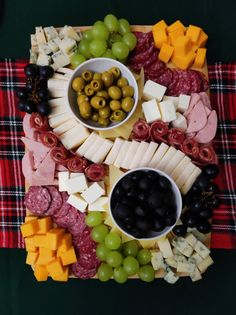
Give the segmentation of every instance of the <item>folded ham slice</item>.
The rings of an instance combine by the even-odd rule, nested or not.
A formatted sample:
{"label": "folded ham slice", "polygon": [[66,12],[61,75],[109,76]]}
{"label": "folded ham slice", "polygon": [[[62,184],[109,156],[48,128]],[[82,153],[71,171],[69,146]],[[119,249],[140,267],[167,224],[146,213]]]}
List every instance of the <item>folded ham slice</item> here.
{"label": "folded ham slice", "polygon": [[204,128],[203,128],[198,132],[194,138],[194,140],[200,143],[208,143],[214,139],[216,133],[217,127],[217,115],[215,110],[212,110],[207,120],[207,123]]}
{"label": "folded ham slice", "polygon": [[206,92],[200,92],[199,95],[205,107],[207,107],[210,111],[212,108],[211,104],[210,99]]}
{"label": "folded ham slice", "polygon": [[193,108],[191,112],[187,117],[188,124],[187,133],[197,132],[201,130],[206,125],[207,121],[207,116],[206,112],[205,107],[202,102],[203,101],[199,101]]}

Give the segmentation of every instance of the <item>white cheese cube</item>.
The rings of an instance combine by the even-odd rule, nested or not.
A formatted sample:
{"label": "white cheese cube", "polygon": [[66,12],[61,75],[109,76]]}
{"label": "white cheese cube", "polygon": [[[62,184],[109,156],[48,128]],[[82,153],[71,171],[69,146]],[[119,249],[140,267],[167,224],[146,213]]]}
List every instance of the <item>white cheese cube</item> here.
{"label": "white cheese cube", "polygon": [[47,55],[51,53],[52,51],[49,45],[47,44],[40,44],[38,47],[38,49],[39,53]]}
{"label": "white cheese cube", "polygon": [[120,166],[125,169],[129,169],[129,166],[132,159],[136,154],[137,150],[139,146],[139,142],[138,142],[134,140],[133,141],[129,143],[129,147],[126,153],[126,155],[122,161],[121,160],[121,164]]}
{"label": "white cheese cube", "polygon": [[183,94],[180,94],[178,102],[178,105],[176,110],[181,113],[183,113],[188,109],[190,101],[191,96]]}
{"label": "white cheese cube", "polygon": [[207,270],[208,267],[214,263],[214,262],[210,256],[208,256],[201,262],[197,265],[197,266],[201,273],[202,273]]}
{"label": "white cheese cube", "polygon": [[87,205],[87,203],[77,194],[71,194],[68,199],[67,202],[68,203],[77,209],[81,212],[85,212]]}
{"label": "white cheese cube", "polygon": [[169,240],[166,237],[165,239],[157,240],[157,243],[162,254],[164,258],[168,258],[173,256],[173,254]]}
{"label": "white cheese cube", "polygon": [[94,203],[95,201],[103,195],[105,194],[105,192],[98,183],[95,182],[80,195],[85,199],[85,201],[89,204]]}
{"label": "white cheese cube", "polygon": [[195,269],[195,265],[191,263],[187,262],[186,263],[180,262],[178,262],[177,265],[177,272],[192,273]]}
{"label": "white cheese cube", "polygon": [[57,38],[54,38],[49,41],[47,42],[49,43],[47,43],[50,48],[52,51],[53,52],[55,53],[56,52],[59,50],[59,44],[61,40],[60,41],[59,37],[55,37]]}
{"label": "white cheese cube", "polygon": [[153,251],[155,250],[151,251],[151,263],[153,267],[153,269],[157,271],[158,270],[162,268],[164,268],[164,262],[162,253],[159,251]]}
{"label": "white cheese cube", "polygon": [[146,152],[149,146],[149,143],[143,141],[142,140],[139,144],[138,148],[135,154],[132,158],[130,162],[129,169],[133,169],[138,167],[140,162],[141,162],[142,158],[143,158],[144,152]]}
{"label": "white cheese cube", "polygon": [[58,177],[59,191],[66,191],[67,189],[67,187],[65,183],[68,178],[69,180],[69,172],[58,172]]}
{"label": "white cheese cube", "polygon": [[166,122],[170,122],[174,120],[176,120],[176,110],[174,105],[173,102],[167,101],[163,101],[159,103],[159,106],[162,118],[162,121]]}
{"label": "white cheese cube", "polygon": [[169,175],[170,175],[177,166],[185,156],[185,155],[182,151],[178,150],[177,150],[171,160],[169,160],[169,161],[166,165],[163,170],[165,172]]}
{"label": "white cheese cube", "polygon": [[104,206],[108,204],[108,197],[101,197],[94,202],[88,205],[88,211],[98,211],[105,212]]}
{"label": "white cheese cube", "polygon": [[197,242],[194,248],[194,249],[203,259],[207,257],[210,253],[209,247],[208,249],[202,242],[198,241]]}
{"label": "white cheese cube", "polygon": [[189,257],[188,261],[196,265],[200,264],[201,263],[203,259],[199,254],[195,252],[191,257]]}
{"label": "white cheese cube", "polygon": [[54,70],[58,69],[59,68],[64,67],[69,64],[70,64],[70,58],[65,54],[61,51],[58,51],[52,55],[52,58],[54,62],[52,66],[53,66]]}
{"label": "white cheese cube", "polygon": [[181,114],[177,112],[176,115],[176,119],[171,122],[172,127],[180,129],[184,131],[188,130],[187,129],[187,122],[185,117]]}
{"label": "white cheese cube", "polygon": [[38,54],[31,49],[30,50],[30,63],[36,64],[37,62]]}
{"label": "white cheese cube", "polygon": [[193,283],[194,282],[195,282],[202,279],[202,278],[201,274],[197,268],[196,267],[192,273],[190,273],[190,277]]}
{"label": "white cheese cube", "polygon": [[147,80],[144,86],[143,91],[143,98],[146,100],[156,99],[157,101],[161,101],[165,93],[167,88],[166,87],[155,82],[151,80]]}
{"label": "white cheese cube", "polygon": [[73,194],[76,193],[81,192],[88,188],[87,180],[84,174],[82,172],[80,176],[73,177],[66,180],[65,183],[67,190],[67,191],[69,194]]}
{"label": "white cheese cube", "polygon": [[119,151],[121,147],[124,142],[125,141],[119,138],[116,138],[111,150],[107,156],[105,161],[104,163],[108,165],[109,165],[113,164],[118,155]]}
{"label": "white cheese cube", "polygon": [[151,123],[155,121],[156,120],[160,120],[161,118],[160,110],[159,110],[157,102],[155,99],[152,99],[152,100],[145,102],[142,105],[143,112],[147,123]]}
{"label": "white cheese cube", "polygon": [[169,96],[164,95],[163,100],[164,101],[171,101],[174,105],[176,109],[178,107],[179,97]]}
{"label": "white cheese cube", "polygon": [[172,257],[166,258],[165,261],[169,266],[173,268],[177,268],[177,261],[176,261],[174,256]]}
{"label": "white cheese cube", "polygon": [[191,233],[188,233],[186,237],[185,236],[185,240],[186,240],[188,244],[194,248],[197,242],[197,238]]}
{"label": "white cheese cube", "polygon": [[201,169],[197,167],[196,167],[192,173],[185,182],[183,186],[181,187],[181,191],[183,195],[187,194],[187,193],[191,188],[193,184],[197,178],[201,173]]}
{"label": "white cheese cube", "polygon": [[62,134],[66,132],[72,128],[77,125],[77,121],[75,119],[71,119],[63,123],[57,127],[53,129],[54,134],[58,135],[56,136],[61,136]]}
{"label": "white cheese cube", "polygon": [[168,145],[163,142],[162,142],[156,151],[148,165],[149,167],[156,168],[156,166],[162,158],[167,151],[169,147]]}
{"label": "white cheese cube", "polygon": [[86,140],[90,134],[87,128],[82,125],[78,123],[78,124],[66,132],[61,135],[60,139],[65,148],[69,150],[74,148],[78,146]]}
{"label": "white cheese cube", "polygon": [[159,169],[160,170],[164,170],[164,169],[168,163],[174,156],[177,151],[176,149],[171,146],[172,147],[169,147],[167,151],[164,155],[159,161],[156,165],[155,168]]}
{"label": "white cheese cube", "polygon": [[48,27],[44,27],[44,32],[46,36],[47,40],[48,41],[49,41],[59,36],[58,35],[58,34],[56,29],[52,26]]}
{"label": "white cheese cube", "polygon": [[175,261],[178,262],[186,263],[187,262],[187,258],[181,254],[178,250],[177,251],[175,247],[173,250],[174,256]]}
{"label": "white cheese cube", "polygon": [[72,38],[73,39],[77,41],[80,41],[82,37],[82,36],[81,32],[77,33],[72,27],[73,26],[66,26],[68,25],[64,26],[62,30],[61,30],[59,34],[60,38],[62,38],[62,39],[66,37]]}
{"label": "white cheese cube", "polygon": [[112,147],[113,146],[113,142],[107,139],[105,139],[103,143],[100,147],[95,153],[92,157],[91,160],[92,162],[97,163],[102,163],[104,159]]}
{"label": "white cheese cube", "polygon": [[41,26],[39,27],[35,27],[35,31],[37,33],[35,33],[38,46],[40,44],[46,44],[46,38],[42,27]]}
{"label": "white cheese cube", "polygon": [[205,242],[206,238],[207,238],[206,235],[200,232],[195,228],[194,228],[190,230],[190,228],[188,228],[188,232],[191,232],[199,241],[204,242]]}
{"label": "white cheese cube", "polygon": [[148,146],[147,150],[144,152],[143,153],[143,158],[141,160],[139,164],[139,167],[147,167],[151,161],[158,147],[158,144],[154,142],[151,141]]}
{"label": "white cheese cube", "polygon": [[193,251],[193,249],[187,242],[183,237],[175,237],[171,242],[172,244],[179,252],[188,257],[190,257]]}
{"label": "white cheese cube", "polygon": [[171,269],[168,269],[168,272],[165,274],[164,279],[165,281],[171,284],[172,284],[176,283],[179,278]]}
{"label": "white cheese cube", "polygon": [[35,50],[38,48],[37,38],[36,40],[36,34],[32,34],[30,35],[31,43],[31,49],[35,52],[39,52]]}
{"label": "white cheese cube", "polygon": [[66,55],[70,54],[72,50],[76,47],[76,41],[74,39],[70,38],[64,38],[64,40],[63,38],[59,44],[59,47],[61,51],[63,51]]}
{"label": "white cheese cube", "polygon": [[37,60],[37,65],[44,66],[49,65],[51,61],[51,57],[45,54],[41,53],[39,53]]}

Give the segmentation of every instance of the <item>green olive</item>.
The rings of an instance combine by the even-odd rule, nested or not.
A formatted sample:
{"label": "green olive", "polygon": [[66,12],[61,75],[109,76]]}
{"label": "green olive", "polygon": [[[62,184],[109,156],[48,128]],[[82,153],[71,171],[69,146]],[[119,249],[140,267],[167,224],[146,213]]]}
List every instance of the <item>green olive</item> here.
{"label": "green olive", "polygon": [[121,109],[121,102],[118,100],[112,100],[110,103],[110,106],[111,110],[114,110],[112,111],[116,110]]}
{"label": "green olive", "polygon": [[110,120],[115,122],[124,120],[126,116],[125,112],[122,110],[115,110],[110,117]]}
{"label": "green olive", "polygon": [[96,93],[96,97],[97,96],[103,97],[105,100],[109,100],[109,96],[107,91],[105,90],[101,90],[103,91],[99,91]]}
{"label": "green olive", "polygon": [[81,73],[83,74],[81,74],[82,78],[87,82],[90,82],[93,78],[93,73],[91,71],[87,70]]}
{"label": "green olive", "polygon": [[113,84],[114,78],[113,74],[107,71],[106,71],[102,73],[102,80],[105,86],[108,87],[109,87]]}
{"label": "green olive", "polygon": [[82,102],[87,101],[89,100],[88,96],[84,94],[82,94],[78,96],[77,99],[77,103],[79,106]]}
{"label": "green olive", "polygon": [[91,88],[90,84],[87,84],[84,89],[85,94],[88,96],[92,96],[94,94],[94,90]]}
{"label": "green olive", "polygon": [[102,73],[94,73],[93,78],[93,79],[100,80],[102,79]]}
{"label": "green olive", "polygon": [[82,77],[79,77],[75,78],[72,82],[72,88],[77,92],[79,92],[83,90],[85,86],[85,81]]}
{"label": "green olive", "polygon": [[103,87],[103,83],[102,80],[94,79],[90,82],[91,89],[92,88],[95,92],[100,91],[101,91]]}
{"label": "green olive", "polygon": [[100,117],[104,118],[108,118],[110,115],[110,108],[109,106],[105,106],[105,107],[98,110],[98,113]]}
{"label": "green olive", "polygon": [[109,97],[115,100],[117,100],[121,98],[122,94],[121,89],[119,87],[115,86],[110,86],[112,87],[109,87],[108,91],[108,95],[111,96]]}
{"label": "green olive", "polygon": [[79,109],[81,117],[85,119],[89,119],[91,115],[92,109],[92,108],[89,102],[87,101],[82,102],[79,106]]}
{"label": "green olive", "polygon": [[99,117],[98,113],[96,113],[94,112],[91,117],[91,120],[95,122],[98,122]]}
{"label": "green olive", "polygon": [[127,96],[132,97],[133,97],[134,93],[134,88],[131,86],[127,85],[127,86],[122,87],[122,93],[123,97],[129,97]]}
{"label": "green olive", "polygon": [[132,97],[128,96],[129,97],[125,97],[122,101],[121,104],[121,108],[126,112],[130,112],[132,110],[134,103],[134,101]]}
{"label": "green olive", "polygon": [[109,119],[107,118],[99,117],[98,122],[98,124],[102,126],[103,127],[104,127],[108,126],[109,122]]}
{"label": "green olive", "polygon": [[117,84],[118,87],[121,88],[128,85],[128,80],[124,77],[120,77],[122,78],[118,79]]}
{"label": "green olive", "polygon": [[92,107],[96,109],[100,109],[106,106],[106,100],[104,98],[97,96],[95,96],[91,98],[90,102]]}
{"label": "green olive", "polygon": [[116,80],[120,78],[121,74],[121,72],[119,68],[117,67],[113,67],[111,68],[107,71],[111,72]]}

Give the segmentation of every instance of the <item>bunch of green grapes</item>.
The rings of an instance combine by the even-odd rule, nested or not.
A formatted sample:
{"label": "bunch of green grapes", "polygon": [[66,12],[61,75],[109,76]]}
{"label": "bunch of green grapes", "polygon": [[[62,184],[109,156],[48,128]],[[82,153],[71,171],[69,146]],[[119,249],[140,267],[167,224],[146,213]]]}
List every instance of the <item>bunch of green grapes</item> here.
{"label": "bunch of green grapes", "polygon": [[131,28],[129,22],[125,19],[122,18],[118,20],[117,17],[112,14],[105,15],[104,21],[99,21],[95,22],[92,28],[88,30],[83,33],[83,37],[78,46],[78,53],[72,56],[71,60],[71,64],[74,69],[76,67],[87,59],[95,57],[105,57],[119,60],[121,62],[125,63],[130,52],[135,48],[137,41],[136,36],[131,32]]}

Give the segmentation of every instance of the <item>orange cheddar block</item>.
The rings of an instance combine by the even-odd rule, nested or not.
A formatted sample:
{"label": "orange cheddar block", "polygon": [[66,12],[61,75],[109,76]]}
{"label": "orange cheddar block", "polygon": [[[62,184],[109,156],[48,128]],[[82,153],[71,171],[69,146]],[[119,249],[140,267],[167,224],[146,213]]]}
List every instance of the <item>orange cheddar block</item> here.
{"label": "orange cheddar block", "polygon": [[192,47],[191,40],[189,37],[185,36],[179,36],[174,43],[174,53],[179,56],[184,56],[188,54],[191,50]]}
{"label": "orange cheddar block", "polygon": [[186,32],[186,36],[187,36],[191,39],[192,43],[196,44],[198,41],[200,35],[201,29],[202,28],[193,25],[189,25],[189,26]]}
{"label": "orange cheddar block", "polygon": [[182,56],[177,55],[174,53],[171,60],[172,60],[173,64],[179,68],[185,70],[189,67],[190,67],[193,62],[195,58],[195,53],[191,51],[186,55],[184,56],[180,55]]}
{"label": "orange cheddar block", "polygon": [[41,234],[37,234],[33,236],[34,246],[39,247],[43,247],[44,245],[46,236]]}
{"label": "orange cheddar block", "polygon": [[198,68],[202,68],[205,62],[206,56],[206,50],[207,52],[206,48],[199,48],[197,51],[195,59],[193,66],[194,67]]}
{"label": "orange cheddar block", "polygon": [[182,23],[182,22],[178,20],[176,21],[169,26],[167,28],[167,32],[169,33],[174,31],[180,28],[184,30],[182,31],[185,31],[185,27]]}
{"label": "orange cheddar block", "polygon": [[28,252],[27,255],[26,260],[26,264],[30,265],[34,265],[36,262],[39,254],[38,251],[36,252]]}
{"label": "orange cheddar block", "polygon": [[166,63],[169,61],[173,53],[174,49],[173,47],[169,45],[164,43],[161,48],[158,56],[160,60],[161,60]]}
{"label": "orange cheddar block", "polygon": [[155,45],[156,48],[160,49],[162,45],[168,41],[167,35],[165,29],[160,28],[156,28],[153,32],[153,36]]}
{"label": "orange cheddar block", "polygon": [[38,248],[34,245],[34,237],[32,236],[28,237],[27,237],[23,240],[25,241],[25,245],[26,251],[31,252],[36,252]]}
{"label": "orange cheddar block", "polygon": [[76,254],[75,253],[74,248],[72,245],[71,247],[68,251],[64,252],[62,252],[61,251],[60,256],[63,266],[66,266],[73,263],[77,262]]}
{"label": "orange cheddar block", "polygon": [[55,254],[53,255],[49,255],[47,256],[39,254],[36,264],[37,262],[37,265],[43,265],[45,266],[53,260],[55,259]]}
{"label": "orange cheddar block", "polygon": [[63,267],[61,263],[60,258],[55,258],[55,259],[48,263],[46,267],[48,272],[51,277],[55,277],[62,274],[64,272]]}
{"label": "orange cheddar block", "polygon": [[53,250],[57,250],[60,243],[60,241],[64,233],[64,229],[53,229],[46,233],[45,240],[43,247]]}
{"label": "orange cheddar block", "polygon": [[49,217],[46,217],[38,219],[39,229],[37,233],[38,234],[44,234],[50,230],[51,228],[52,230],[52,219]]}
{"label": "orange cheddar block", "polygon": [[20,228],[21,230],[21,232],[24,238],[25,237],[30,236],[36,234],[39,229],[38,221],[39,220],[35,219],[33,220],[32,220],[22,224]]}
{"label": "orange cheddar block", "polygon": [[34,275],[37,280],[37,281],[41,282],[42,281],[47,281],[48,276],[48,272],[45,266],[39,265],[35,265],[34,270]]}
{"label": "orange cheddar block", "polygon": [[57,253],[53,250],[42,247],[40,247],[39,250],[39,254],[43,256],[52,256],[56,254]]}
{"label": "orange cheddar block", "polygon": [[155,31],[155,29],[159,29],[160,28],[166,30],[167,26],[166,22],[163,20],[160,21],[154,25],[152,27],[152,31]]}
{"label": "orange cheddar block", "polygon": [[201,29],[197,44],[197,46],[201,48],[205,47],[206,44],[208,39],[208,35],[202,30]]}
{"label": "orange cheddar block", "polygon": [[178,37],[183,36],[184,36],[184,32],[183,28],[179,28],[169,33],[168,37],[171,45],[175,45],[174,44]]}
{"label": "orange cheddar block", "polygon": [[60,243],[58,247],[58,251],[63,252],[68,251],[69,249],[72,245],[72,238],[71,234],[67,233],[65,233],[61,239]]}
{"label": "orange cheddar block", "polygon": [[63,269],[63,273],[59,275],[54,275],[53,274],[52,279],[56,281],[60,281],[64,282],[68,281],[69,271],[69,267],[64,267]]}
{"label": "orange cheddar block", "polygon": [[25,222],[27,222],[37,219],[37,217],[35,216],[26,216],[25,218]]}

